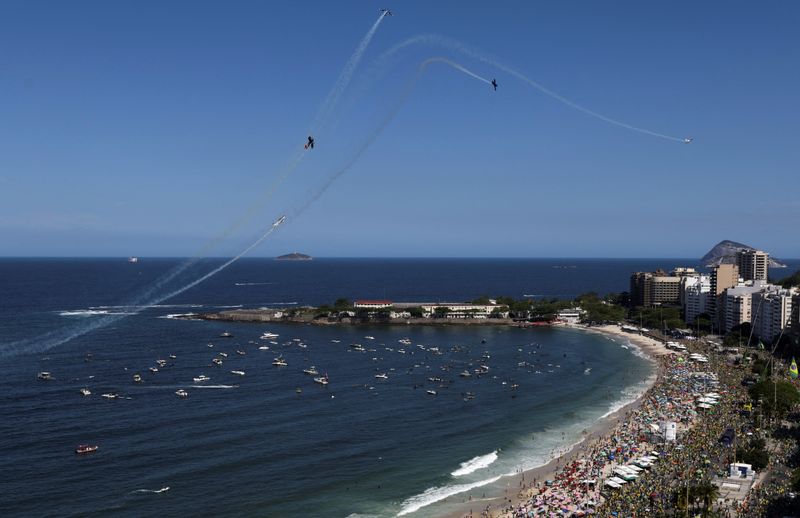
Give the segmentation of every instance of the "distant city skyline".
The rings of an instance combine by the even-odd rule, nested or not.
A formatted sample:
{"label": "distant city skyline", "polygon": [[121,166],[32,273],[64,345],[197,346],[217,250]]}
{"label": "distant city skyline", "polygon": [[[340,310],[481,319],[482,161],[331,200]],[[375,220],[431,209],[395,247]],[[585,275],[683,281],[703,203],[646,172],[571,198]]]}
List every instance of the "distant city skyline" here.
{"label": "distant city skyline", "polygon": [[[646,4],[635,2],[560,4],[403,1],[379,24],[348,84],[334,86],[368,30],[376,25],[381,5],[356,2],[287,4],[196,2],[133,5],[88,1],[68,3],[7,2],[0,10],[0,111],[0,256],[107,257],[234,256],[258,239],[279,215],[288,221],[249,255],[269,258],[296,250],[317,257],[699,258],[722,239],[743,242],[780,259],[800,258],[800,243],[796,239],[800,210],[794,186],[800,150],[795,143],[799,121],[800,5],[733,2]],[[694,140],[689,145],[613,125],[547,96],[509,71],[513,70],[592,112],[655,133]],[[434,38],[412,40],[433,33],[491,56],[502,68]],[[474,77],[442,62],[429,63],[411,90],[405,90],[422,62],[441,56],[466,68]],[[301,156],[309,131],[315,132],[316,146]],[[497,91],[483,80],[497,79]]]}

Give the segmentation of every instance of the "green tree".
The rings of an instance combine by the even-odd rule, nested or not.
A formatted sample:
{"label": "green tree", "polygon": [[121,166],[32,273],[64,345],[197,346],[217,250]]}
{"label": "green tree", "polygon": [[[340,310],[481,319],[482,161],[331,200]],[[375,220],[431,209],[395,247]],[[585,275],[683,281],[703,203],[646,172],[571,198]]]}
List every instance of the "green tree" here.
{"label": "green tree", "polygon": [[352,309],[353,305],[348,299],[344,298],[338,298],[334,303],[334,309],[338,311],[344,311]]}
{"label": "green tree", "polygon": [[768,416],[776,416],[780,418],[786,415],[790,409],[800,401],[800,394],[797,390],[790,382],[781,380],[775,381],[767,380],[763,380],[750,387],[749,392],[750,397],[756,401],[761,400],[764,414]]}

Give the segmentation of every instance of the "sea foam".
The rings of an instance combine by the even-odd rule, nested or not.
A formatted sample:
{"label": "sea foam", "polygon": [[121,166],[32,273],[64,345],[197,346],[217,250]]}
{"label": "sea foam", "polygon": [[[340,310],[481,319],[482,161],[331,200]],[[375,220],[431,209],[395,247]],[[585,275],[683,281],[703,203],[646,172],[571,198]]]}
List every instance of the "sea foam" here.
{"label": "sea foam", "polygon": [[451,496],[468,491],[475,488],[494,483],[499,480],[502,476],[497,476],[492,478],[472,483],[429,488],[425,491],[406,500],[402,504],[402,508],[397,516],[402,516],[416,511],[422,508],[445,499]]}
{"label": "sea foam", "polygon": [[496,461],[498,457],[496,450],[488,454],[481,456],[477,456],[467,461],[460,464],[460,468],[450,473],[454,477],[458,477],[470,474],[480,469],[486,468]]}

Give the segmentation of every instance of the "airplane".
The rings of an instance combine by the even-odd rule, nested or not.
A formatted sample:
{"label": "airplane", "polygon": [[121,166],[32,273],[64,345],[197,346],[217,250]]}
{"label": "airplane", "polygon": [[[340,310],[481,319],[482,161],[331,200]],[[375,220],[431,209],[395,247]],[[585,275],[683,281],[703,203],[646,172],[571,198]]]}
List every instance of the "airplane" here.
{"label": "airplane", "polygon": [[315,142],[313,137],[312,136],[308,136],[308,141],[305,145],[304,148],[307,149],[312,149],[314,148],[314,144]]}
{"label": "airplane", "polygon": [[682,143],[689,144],[693,141],[693,138],[684,138]]}
{"label": "airplane", "polygon": [[272,225],[273,228],[276,228],[285,222],[287,216],[283,215],[279,217]]}
{"label": "airplane", "polygon": [[392,12],[389,9],[383,8],[379,10],[384,13],[384,16],[393,16]]}
{"label": "airplane", "polygon": [[497,84],[496,80],[493,78],[491,82],[491,84],[493,87],[496,92],[496,90],[498,85]]}

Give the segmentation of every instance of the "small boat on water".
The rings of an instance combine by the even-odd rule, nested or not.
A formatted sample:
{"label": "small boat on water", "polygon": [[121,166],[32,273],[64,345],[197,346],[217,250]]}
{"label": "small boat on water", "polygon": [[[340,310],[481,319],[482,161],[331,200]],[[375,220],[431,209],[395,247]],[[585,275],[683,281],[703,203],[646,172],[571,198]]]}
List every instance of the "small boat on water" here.
{"label": "small boat on water", "polygon": [[412,341],[408,338],[403,338],[397,341],[400,343],[406,345],[411,345]]}
{"label": "small boat on water", "polygon": [[139,262],[139,258],[135,256],[132,256],[128,258],[128,262],[131,263],[137,263]]}
{"label": "small boat on water", "polygon": [[176,355],[172,354],[170,354],[169,357],[171,359],[176,359],[177,357]]}
{"label": "small boat on water", "polygon": [[360,344],[356,343],[355,344],[351,344],[350,346],[353,350],[360,351],[365,351],[364,347]]}
{"label": "small boat on water", "polygon": [[120,396],[116,393],[104,393],[100,396],[107,399],[118,399],[119,397]]}
{"label": "small boat on water", "polygon": [[258,350],[268,350],[271,348],[268,346],[259,346]]}
{"label": "small boat on water", "polygon": [[37,379],[42,380],[48,381],[53,379],[51,373],[46,371],[38,372]]}
{"label": "small boat on water", "polygon": [[233,374],[239,375],[240,376],[244,376],[245,374],[245,372],[240,370],[231,370],[233,371],[229,371]]}
{"label": "small boat on water", "polygon": [[302,373],[309,375],[318,375],[319,373],[316,368],[315,366],[310,366],[309,368],[303,369]]}
{"label": "small boat on water", "polygon": [[470,377],[473,375],[467,370],[466,370],[460,373],[461,378],[462,377]]}
{"label": "small boat on water", "polygon": [[272,365],[275,366],[284,367],[288,365],[288,363],[283,358],[279,357],[273,360]]}
{"label": "small boat on water", "polygon": [[163,368],[164,367],[167,365],[167,361],[162,359],[160,359],[156,361],[156,362],[158,366]]}
{"label": "small boat on water", "polygon": [[211,380],[209,379],[211,378],[203,374],[193,378],[193,381],[196,383],[200,383]]}
{"label": "small boat on water", "polygon": [[264,332],[260,339],[265,340],[271,340],[280,336],[279,334],[272,333],[268,332]]}
{"label": "small boat on water", "polygon": [[227,357],[228,355],[227,353],[223,352],[219,352],[218,355],[222,357]]}
{"label": "small boat on water", "polygon": [[151,373],[157,373],[159,369],[155,367],[150,367],[149,369]]}
{"label": "small boat on water", "polygon": [[224,338],[229,338],[233,337],[233,334],[229,332],[225,331],[225,332],[220,333],[219,337]]}
{"label": "small boat on water", "polygon": [[314,378],[314,382],[315,382],[322,385],[327,385],[329,384],[329,380],[327,374],[323,375],[323,376]]}
{"label": "small boat on water", "polygon": [[385,373],[380,373],[375,375],[374,374],[374,378],[381,379],[388,379],[388,375]]}
{"label": "small boat on water", "polygon": [[188,393],[187,391],[183,389],[180,389],[175,392],[175,393],[178,397],[183,398],[184,398],[188,397]]}
{"label": "small boat on water", "polygon": [[78,454],[85,454],[94,452],[98,450],[100,446],[96,445],[89,445],[83,444],[85,445],[80,445],[76,448],[75,453]]}
{"label": "small boat on water", "polygon": [[222,361],[220,358],[213,358],[212,361],[215,364],[221,366],[223,362]]}
{"label": "small boat on water", "polygon": [[240,355],[246,355],[246,352],[241,350],[236,350],[236,353]]}
{"label": "small boat on water", "polygon": [[426,393],[430,395],[437,395],[437,392],[434,390],[426,390]]}
{"label": "small boat on water", "polygon": [[91,395],[91,391],[87,388],[82,388],[81,387],[80,392],[83,396],[87,396]]}
{"label": "small boat on water", "polygon": [[373,340],[376,339],[372,336],[368,335],[364,337],[365,339],[369,340]]}

